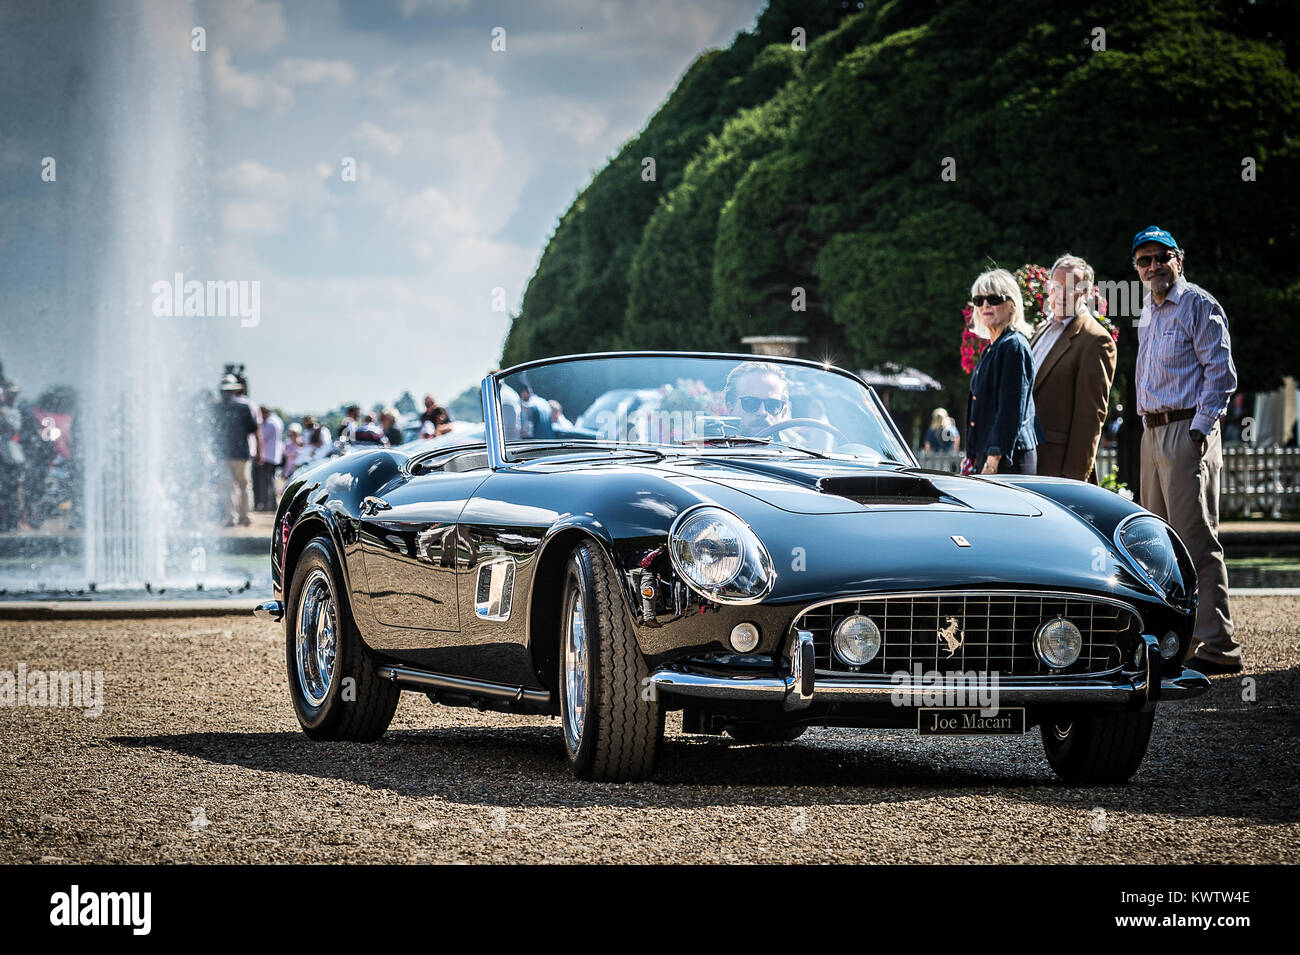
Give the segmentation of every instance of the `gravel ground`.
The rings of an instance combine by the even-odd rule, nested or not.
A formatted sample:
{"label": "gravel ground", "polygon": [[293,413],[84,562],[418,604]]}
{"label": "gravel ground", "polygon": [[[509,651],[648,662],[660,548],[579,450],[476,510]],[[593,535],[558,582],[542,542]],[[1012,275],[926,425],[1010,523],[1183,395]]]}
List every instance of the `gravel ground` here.
{"label": "gravel ground", "polygon": [[1234,598],[1256,699],[1244,701],[1241,677],[1216,677],[1214,690],[1192,702],[1162,704],[1149,754],[1132,784],[1074,789],[1054,781],[1035,731],[1015,739],[921,739],[909,732],[814,729],[793,745],[766,747],[677,734],[675,714],[654,782],[602,786],[577,782],[567,772],[558,721],[432,706],[422,695],[404,694],[391,730],[378,745],[313,743],[299,732],[288,698],[280,628],[250,617],[0,622],[0,669],[104,670],[102,716],[53,707],[0,706],[0,862],[785,862],[789,861],[1055,863],[1290,862],[1300,858],[1299,597]]}

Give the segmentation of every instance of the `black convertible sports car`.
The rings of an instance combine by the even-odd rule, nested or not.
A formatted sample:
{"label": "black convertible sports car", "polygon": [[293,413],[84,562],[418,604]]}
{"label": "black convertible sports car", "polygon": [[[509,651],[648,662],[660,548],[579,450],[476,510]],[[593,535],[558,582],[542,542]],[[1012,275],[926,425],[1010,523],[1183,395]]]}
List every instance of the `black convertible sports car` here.
{"label": "black convertible sports car", "polygon": [[[965,477],[920,469],[873,391],[853,374],[816,362],[712,354],[622,353],[546,359],[499,372],[482,381],[484,429],[469,440],[355,453],[296,475],[279,503],[271,559],[276,598],[257,610],[285,622],[286,659],[294,708],[306,733],[316,739],[374,740],[386,730],[402,689],[421,691],[436,703],[559,715],[571,769],[584,780],[634,780],[654,772],[667,711],[680,709],[685,732],[729,734],[741,742],[790,742],[811,725],[913,728],[922,734],[1021,733],[1038,724],[1051,768],[1068,781],[1120,781],[1134,774],[1147,749],[1157,701],[1199,695],[1210,682],[1182,665],[1195,616],[1195,574],[1186,549],[1166,523],[1114,493],[1074,481],[1028,477]],[[553,405],[591,411],[557,430]]]}

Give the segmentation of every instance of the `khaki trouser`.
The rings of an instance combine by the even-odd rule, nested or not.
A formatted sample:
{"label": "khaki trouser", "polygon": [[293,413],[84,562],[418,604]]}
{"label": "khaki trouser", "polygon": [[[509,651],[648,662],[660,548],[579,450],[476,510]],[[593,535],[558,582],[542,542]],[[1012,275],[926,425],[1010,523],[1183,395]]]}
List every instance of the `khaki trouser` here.
{"label": "khaki trouser", "polygon": [[1170,523],[1188,548],[1197,572],[1199,597],[1194,635],[1188,653],[1213,662],[1229,664],[1241,662],[1241,646],[1234,638],[1235,627],[1230,617],[1226,566],[1218,534],[1218,508],[1222,454],[1220,427],[1216,424],[1209,436],[1206,454],[1202,457],[1189,432],[1191,421],[1183,420],[1144,430],[1141,448],[1141,504]]}
{"label": "khaki trouser", "polygon": [[227,459],[228,470],[224,497],[226,505],[227,517],[234,517],[241,521],[248,520],[250,503],[252,498],[251,471],[251,461],[247,459]]}

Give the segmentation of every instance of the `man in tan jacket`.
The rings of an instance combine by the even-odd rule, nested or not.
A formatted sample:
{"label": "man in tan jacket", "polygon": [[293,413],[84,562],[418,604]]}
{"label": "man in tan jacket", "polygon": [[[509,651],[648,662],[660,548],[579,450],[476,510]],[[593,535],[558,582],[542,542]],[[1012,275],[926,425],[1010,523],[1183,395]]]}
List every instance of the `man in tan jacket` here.
{"label": "man in tan jacket", "polygon": [[1095,457],[1108,406],[1110,389],[1116,366],[1116,346],[1110,334],[1091,314],[1086,304],[1094,292],[1094,271],[1083,259],[1065,254],[1053,266],[1048,276],[1049,320],[1041,324],[1030,343],[1035,369],[1033,395],[1040,432],[1037,473],[1097,483]]}

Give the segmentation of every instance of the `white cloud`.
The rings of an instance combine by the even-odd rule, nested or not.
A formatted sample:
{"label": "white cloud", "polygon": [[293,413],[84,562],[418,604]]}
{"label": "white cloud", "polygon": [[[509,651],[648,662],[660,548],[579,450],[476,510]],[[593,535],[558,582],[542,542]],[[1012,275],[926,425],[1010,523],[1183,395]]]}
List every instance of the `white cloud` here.
{"label": "white cloud", "polygon": [[[701,50],[708,46],[730,41],[724,25],[735,21],[735,12],[721,3],[702,4],[695,0],[658,0],[654,3],[611,4],[603,0],[557,0],[551,20],[564,27],[546,32],[510,31],[509,52],[527,56],[569,57],[585,60],[626,59],[630,54],[643,58],[680,55],[681,50]],[[582,29],[570,28],[569,24],[582,25]]]}
{"label": "white cloud", "polygon": [[278,198],[286,196],[290,190],[288,177],[254,160],[244,160],[222,171],[214,179],[218,186],[231,191],[246,194],[270,195]]}
{"label": "white cloud", "polygon": [[[700,47],[730,39],[710,5],[702,14],[682,0],[668,0],[668,16],[594,0],[574,0],[577,10],[557,8],[540,35],[510,29],[510,53],[569,54],[565,63],[517,73],[465,46],[463,37],[450,29],[419,43],[347,35],[317,44],[307,25],[329,37],[328,18],[304,17],[301,38],[297,7],[288,10],[296,44],[277,57],[248,58],[240,46],[224,59],[223,98],[244,108],[224,114],[222,136],[234,136],[243,148],[221,151],[225,166],[215,178],[224,232],[218,251],[222,273],[262,279],[262,323],[254,329],[230,328],[228,353],[247,361],[266,398],[293,410],[319,412],[346,400],[390,402],[405,388],[452,396],[475,381],[497,362],[510,315],[492,310],[493,288],[506,288],[507,308],[516,310],[540,250],[531,240],[522,245],[497,236],[529,234],[516,220],[520,194],[544,167],[593,168],[644,121]],[[416,17],[463,8],[463,0],[400,0],[399,12]],[[589,94],[574,92],[568,74],[596,61],[599,75],[626,77],[615,83],[593,83]],[[386,354],[382,374],[338,345],[376,341]],[[339,157],[357,159],[357,182],[341,184]],[[329,374],[302,374],[305,367]]]}
{"label": "white cloud", "polygon": [[402,150],[402,140],[400,136],[386,131],[368,120],[361,123],[353,132],[353,139],[362,145],[375,147],[381,149],[390,155],[397,155]]}
{"label": "white cloud", "polygon": [[449,111],[469,112],[496,103],[505,93],[497,79],[480,69],[441,58],[430,58],[414,63],[391,63],[373,70],[362,84],[366,93],[378,106],[385,107],[406,103],[431,108],[436,106]]}
{"label": "white cloud", "polygon": [[409,18],[425,9],[436,13],[455,12],[461,12],[469,9],[470,0],[400,0],[398,8],[403,18]]}
{"label": "white cloud", "polygon": [[392,225],[410,235],[412,248],[420,259],[427,261],[440,257],[452,246],[458,244],[467,236],[481,234],[472,206],[462,201],[457,201],[431,186],[386,205],[385,214]]}
{"label": "white cloud", "polygon": [[[367,407],[376,402],[390,403],[406,388],[418,396],[428,390],[447,400],[481,379],[496,364],[509,316],[492,310],[492,288],[502,285],[515,301],[534,262],[535,251],[501,243],[473,242],[416,276],[398,278],[351,276],[297,278],[276,275],[239,253],[220,263],[219,275],[255,276],[262,280],[261,323],[255,328],[240,328],[236,322],[218,329],[225,339],[218,353],[240,356],[257,388],[258,398],[297,412],[320,412],[352,399]],[[376,376],[373,363],[339,345],[366,343],[383,349],[383,373]],[[324,373],[303,374],[305,368]]]}
{"label": "white cloud", "polygon": [[255,110],[265,107],[270,109],[273,114],[281,112],[293,102],[293,95],[288,87],[271,77],[252,71],[242,71],[234,66],[230,50],[225,47],[217,47],[212,54],[212,75],[218,95],[225,101],[241,108]]}
{"label": "white cloud", "polygon": [[608,127],[608,121],[600,110],[584,106],[576,102],[568,101],[549,110],[552,128],[583,146],[589,146],[597,141]]}
{"label": "white cloud", "polygon": [[245,52],[265,52],[279,45],[285,39],[286,29],[282,4],[273,0],[214,0],[200,7],[200,17],[211,23],[208,33],[210,41]]}
{"label": "white cloud", "polygon": [[282,217],[272,203],[261,200],[237,199],[224,201],[221,207],[221,222],[224,230],[235,233],[272,234],[280,231],[282,224]]}
{"label": "white cloud", "polygon": [[301,86],[329,86],[338,87],[349,86],[355,81],[357,74],[355,67],[346,60],[328,60],[301,58],[284,58],[279,62],[278,73],[286,84]]}

